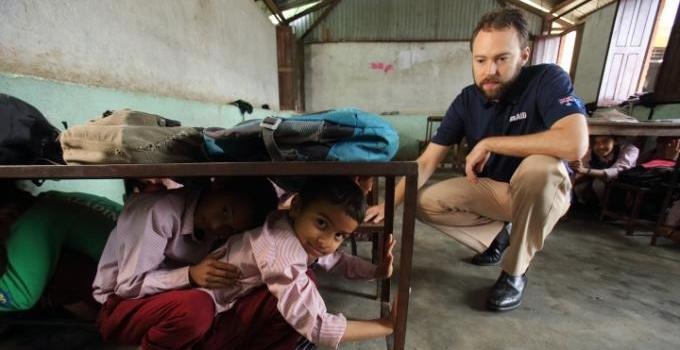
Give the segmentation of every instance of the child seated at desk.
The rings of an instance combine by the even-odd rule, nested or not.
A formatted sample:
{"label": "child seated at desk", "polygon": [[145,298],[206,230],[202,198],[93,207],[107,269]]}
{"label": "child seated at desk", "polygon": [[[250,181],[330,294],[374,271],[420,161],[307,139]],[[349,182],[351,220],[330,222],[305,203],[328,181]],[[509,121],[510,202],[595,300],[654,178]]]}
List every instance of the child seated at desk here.
{"label": "child seated at desk", "polygon": [[676,137],[662,136],[656,139],[654,148],[643,153],[640,157],[640,164],[643,165],[647,164],[647,167],[662,166],[674,166],[680,152],[680,138]]}
{"label": "child seated at desk", "polygon": [[293,201],[289,210],[281,210],[271,213],[263,226],[231,237],[224,245],[215,251],[224,254],[221,261],[237,266],[243,275],[236,284],[224,289],[202,289],[213,297],[217,314],[230,310],[236,301],[253,289],[264,284],[278,300],[277,307],[287,322],[308,340],[320,346],[335,348],[342,342],[383,337],[393,332],[393,319],[382,319],[355,321],[348,320],[341,314],[329,314],[314,281],[310,277],[309,267],[314,264],[325,270],[344,274],[347,278],[358,279],[389,278],[393,272],[393,249],[395,242],[391,237],[380,267],[359,258],[336,251],[344,240],[352,234],[363,219],[366,206],[362,190],[348,177],[309,177]]}
{"label": "child seated at desk", "polygon": [[574,173],[572,177],[572,182],[576,201],[582,204],[591,204],[594,202],[601,203],[603,199],[606,182],[616,178],[620,171],[634,167],[638,158],[639,153],[639,149],[635,146],[631,144],[618,144],[613,136],[607,135],[600,135],[591,137],[590,150],[582,160],[569,163]]}

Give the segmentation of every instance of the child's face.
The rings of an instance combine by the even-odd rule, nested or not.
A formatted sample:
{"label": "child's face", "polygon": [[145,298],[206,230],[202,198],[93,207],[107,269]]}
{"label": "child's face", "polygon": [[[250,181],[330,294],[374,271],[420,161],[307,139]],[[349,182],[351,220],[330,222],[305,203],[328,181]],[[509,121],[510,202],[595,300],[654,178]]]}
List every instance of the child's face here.
{"label": "child's face", "polygon": [[335,252],[346,238],[355,231],[358,226],[358,222],[346,214],[344,209],[339,205],[334,205],[322,200],[311,203],[303,208],[300,201],[296,199],[293,203],[290,211],[290,215],[293,220],[293,228],[297,237],[307,253],[310,257],[315,259]]}
{"label": "child's face", "polygon": [[194,225],[195,229],[203,231],[206,235],[212,238],[225,238],[234,233],[243,231],[251,228],[255,226],[254,219],[254,204],[252,199],[244,195],[222,191],[214,192],[206,191],[200,199],[194,215]]}
{"label": "child's face", "polygon": [[603,158],[609,155],[613,151],[614,147],[614,139],[609,136],[596,136],[593,141],[592,149],[596,155]]}

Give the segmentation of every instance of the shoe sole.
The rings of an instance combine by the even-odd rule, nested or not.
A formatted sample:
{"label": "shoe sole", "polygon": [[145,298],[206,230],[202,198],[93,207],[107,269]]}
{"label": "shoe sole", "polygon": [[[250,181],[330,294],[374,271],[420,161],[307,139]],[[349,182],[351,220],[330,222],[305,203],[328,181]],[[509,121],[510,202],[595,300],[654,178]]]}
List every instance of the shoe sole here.
{"label": "shoe sole", "polygon": [[491,310],[492,311],[501,312],[513,310],[518,308],[521,304],[521,300],[516,304],[514,304],[506,306],[499,306],[487,303],[487,309]]}
{"label": "shoe sole", "polygon": [[470,263],[474,265],[481,266],[495,266],[499,265],[503,258],[505,252],[504,251],[501,255],[501,258],[497,261],[492,263],[476,262],[474,261],[474,257],[470,259]]}
{"label": "shoe sole", "polygon": [[476,262],[472,260],[469,262],[474,265],[481,266],[496,266],[500,264],[500,260],[492,263],[478,262]]}

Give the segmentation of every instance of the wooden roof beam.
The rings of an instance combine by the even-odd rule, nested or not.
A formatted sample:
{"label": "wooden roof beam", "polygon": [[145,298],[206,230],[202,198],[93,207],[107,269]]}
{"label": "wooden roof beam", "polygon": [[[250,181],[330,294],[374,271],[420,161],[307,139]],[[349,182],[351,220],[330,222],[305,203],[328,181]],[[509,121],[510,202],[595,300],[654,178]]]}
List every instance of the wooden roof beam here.
{"label": "wooden roof beam", "polygon": [[[553,20],[559,19],[568,14],[587,4],[592,0],[583,0],[582,2],[571,8],[563,13],[558,15],[552,19]],[[551,20],[551,19],[549,15],[546,19]],[[552,12],[555,13],[555,11]]]}
{"label": "wooden roof beam", "polygon": [[[550,9],[552,13],[556,13],[565,8],[572,5],[572,4],[583,0],[565,0],[557,4]],[[586,0],[583,2],[588,2],[591,0]],[[570,12],[574,9],[567,11]],[[580,6],[583,4],[579,5]]]}
{"label": "wooden roof beam", "polygon": [[266,5],[270,11],[277,19],[280,25],[286,23],[286,20],[278,6],[273,0],[263,0]]}
{"label": "wooden roof beam", "polygon": [[342,0],[330,0],[334,2],[329,5],[326,9],[315,21],[304,33],[300,38],[301,41],[317,27],[332,11]]}
{"label": "wooden roof beam", "polygon": [[333,0],[330,0],[326,1],[322,1],[314,6],[310,7],[302,12],[298,13],[291,17],[287,19],[285,23],[288,24],[294,21],[311,13],[319,10],[323,8],[332,4]]}
{"label": "wooden roof beam", "polygon": [[320,0],[290,0],[288,1],[282,2],[278,2],[278,6],[281,11],[284,11],[302,6],[319,1]]}
{"label": "wooden roof beam", "polygon": [[540,10],[521,1],[517,0],[505,0],[504,2],[513,6],[520,8],[538,16],[546,19],[550,21],[554,19],[560,23],[568,26],[573,24],[560,18],[557,18],[550,13],[547,13]]}

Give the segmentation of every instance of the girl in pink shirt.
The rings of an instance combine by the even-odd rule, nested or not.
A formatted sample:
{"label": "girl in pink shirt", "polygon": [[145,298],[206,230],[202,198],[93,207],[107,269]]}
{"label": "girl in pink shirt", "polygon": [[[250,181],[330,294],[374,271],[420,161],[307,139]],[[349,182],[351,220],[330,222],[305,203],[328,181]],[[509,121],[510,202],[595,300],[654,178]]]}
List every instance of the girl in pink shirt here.
{"label": "girl in pink shirt", "polygon": [[243,275],[236,284],[226,289],[202,289],[213,297],[217,313],[229,310],[237,300],[258,286],[266,284],[270,292],[278,299],[277,308],[287,322],[308,340],[320,346],[335,348],[342,342],[383,337],[393,332],[393,319],[347,320],[344,315],[329,313],[314,281],[306,273],[312,264],[328,271],[341,274],[350,279],[389,278],[393,271],[393,258],[392,251],[395,241],[391,238],[380,266],[376,266],[360,258],[337,251],[343,241],[351,235],[363,220],[366,208],[365,199],[361,189],[348,177],[321,177],[310,177],[293,201],[290,210],[277,211],[270,214],[264,226],[231,237],[217,252],[223,255],[221,261],[236,265]]}
{"label": "girl in pink shirt", "polygon": [[639,153],[639,149],[635,146],[631,144],[618,144],[613,136],[607,135],[592,136],[590,150],[582,160],[570,163],[570,165],[574,173],[572,180],[575,195],[578,202],[584,204],[596,201],[600,204],[603,200],[606,182],[614,179],[618,176],[619,172],[634,167],[638,158]]}

